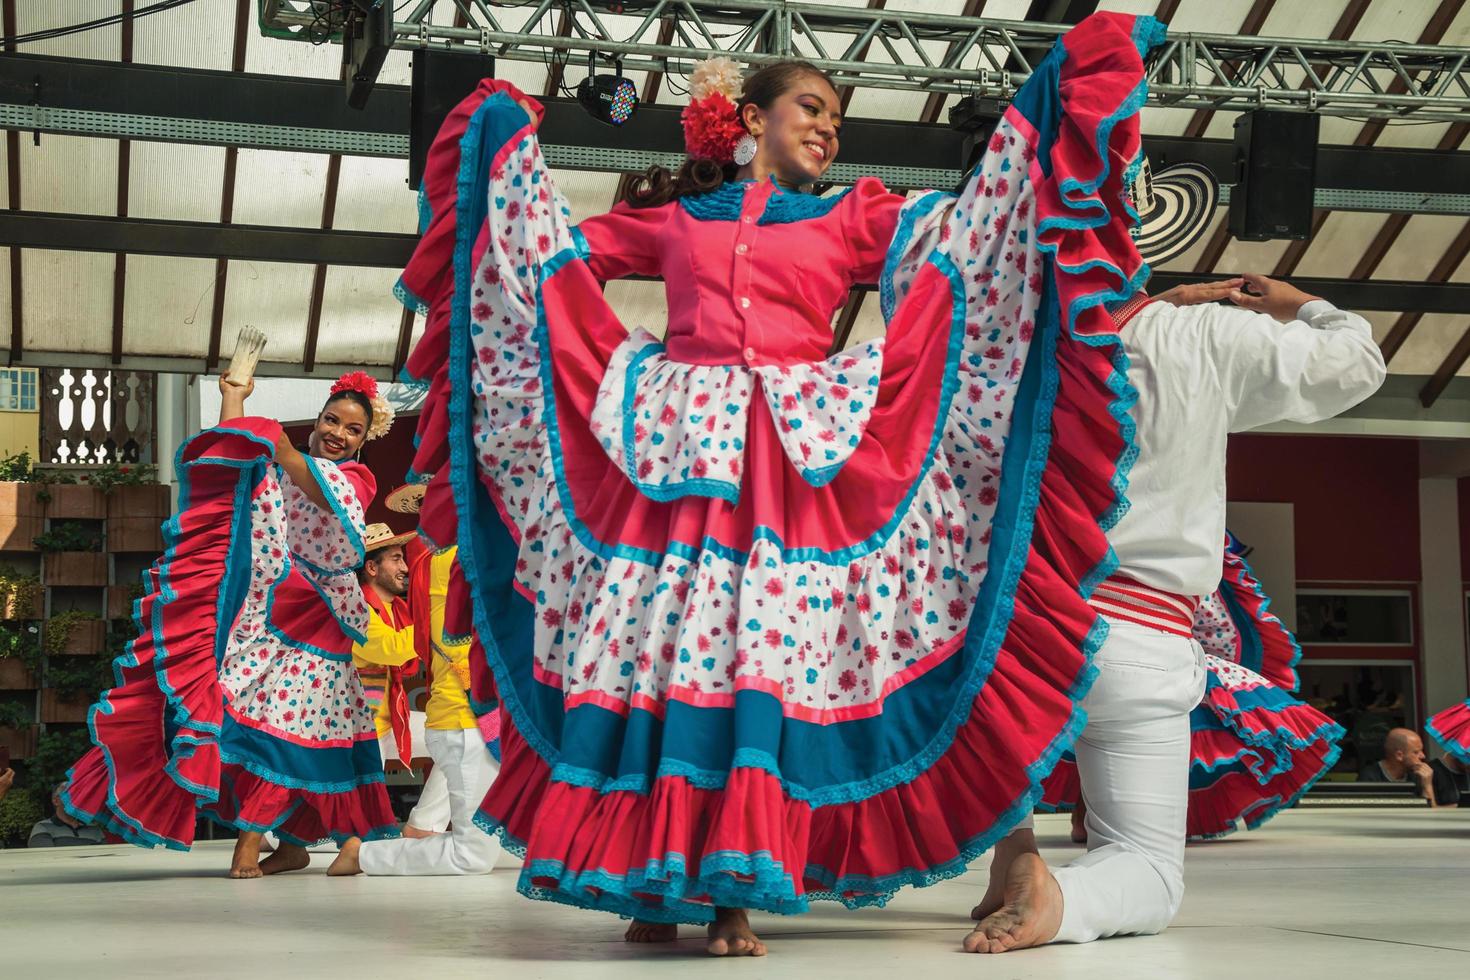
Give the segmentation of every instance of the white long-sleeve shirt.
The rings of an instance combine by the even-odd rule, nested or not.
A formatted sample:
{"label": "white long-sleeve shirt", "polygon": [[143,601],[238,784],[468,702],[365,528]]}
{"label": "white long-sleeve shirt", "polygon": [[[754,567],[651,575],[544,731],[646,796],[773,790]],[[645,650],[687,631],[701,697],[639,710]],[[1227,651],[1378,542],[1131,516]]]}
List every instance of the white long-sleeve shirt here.
{"label": "white long-sleeve shirt", "polygon": [[1129,511],[1106,535],[1119,560],[1118,574],[1170,593],[1194,596],[1210,594],[1219,584],[1225,527],[1227,435],[1280,421],[1313,422],[1333,417],[1370,396],[1383,382],[1387,371],[1367,320],[1317,299],[1302,306],[1295,321],[1283,325],[1267,315],[1214,304],[1180,307],[1158,302],[1147,305],[1124,326],[1121,336],[1130,361],[1127,376],[1139,395],[1130,413],[1136,424],[1137,457],[1128,480]]}

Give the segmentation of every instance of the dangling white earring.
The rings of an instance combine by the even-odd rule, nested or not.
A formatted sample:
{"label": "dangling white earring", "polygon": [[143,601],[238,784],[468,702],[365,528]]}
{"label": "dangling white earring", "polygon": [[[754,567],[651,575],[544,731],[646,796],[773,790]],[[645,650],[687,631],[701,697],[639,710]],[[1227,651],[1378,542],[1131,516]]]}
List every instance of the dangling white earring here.
{"label": "dangling white earring", "polygon": [[757,141],[753,136],[747,133],[738,140],[734,148],[733,161],[736,165],[742,167],[751,163],[756,155],[757,147]]}

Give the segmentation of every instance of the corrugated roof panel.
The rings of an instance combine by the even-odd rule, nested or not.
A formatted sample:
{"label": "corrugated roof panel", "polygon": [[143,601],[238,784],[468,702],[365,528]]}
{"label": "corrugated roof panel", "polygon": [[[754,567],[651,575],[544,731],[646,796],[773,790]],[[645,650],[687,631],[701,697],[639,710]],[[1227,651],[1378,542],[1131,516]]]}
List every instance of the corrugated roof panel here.
{"label": "corrugated roof panel", "polygon": [[417,193],[407,186],[408,160],[400,159],[343,156],[341,163],[334,223],[334,228],[380,232],[417,233]]}
{"label": "corrugated roof panel", "polygon": [[105,215],[115,215],[117,203],[118,144],[116,140],[42,134],[39,146],[34,145],[28,133],[19,140],[20,172],[20,205],[24,210]]}
{"label": "corrugated roof panel", "polygon": [[110,351],[115,256],[105,253],[79,252],[27,249],[23,251],[22,276],[24,303],[24,330],[26,350],[75,351]]}
{"label": "corrugated roof panel", "polygon": [[[42,30],[74,25],[118,14],[122,8],[119,0],[70,0],[64,3],[49,3],[32,0],[21,0],[16,5],[16,25],[19,36]],[[117,24],[47,40],[29,41],[19,46],[18,50],[25,54],[48,55],[117,61],[121,54],[121,28]],[[171,11],[157,16],[170,16]]]}
{"label": "corrugated roof panel", "polygon": [[[1296,277],[1332,277],[1349,275],[1360,259],[1364,250],[1385,222],[1386,216],[1380,213],[1334,211],[1329,214],[1323,227],[1304,255],[1295,272]],[[1401,238],[1404,248],[1409,244]]]}
{"label": "corrugated roof panel", "polygon": [[238,152],[234,215],[234,223],[300,227],[320,227],[328,159],[327,155],[256,149],[242,149]]}
{"label": "corrugated roof panel", "polygon": [[[213,259],[131,255],[127,260],[126,293],[124,315],[124,346],[129,353],[145,355],[204,357],[207,347],[217,263]],[[110,343],[110,315],[107,329]]]}
{"label": "corrugated roof panel", "polygon": [[327,270],[323,299],[323,311],[317,339],[317,360],[326,363],[383,364],[390,363],[396,350],[402,308],[391,293],[399,270],[349,267],[332,267]]}
{"label": "corrugated roof panel", "polygon": [[616,281],[608,284],[605,293],[608,302],[620,320],[630,331],[640,327],[656,337],[662,338],[666,332],[668,315],[663,282],[637,281]]}
{"label": "corrugated roof panel", "polygon": [[[1460,315],[1429,314],[1421,318],[1388,366],[1392,374],[1431,375],[1439,368],[1446,355],[1470,326],[1470,319]],[[1466,373],[1462,367],[1461,373]]]}
{"label": "corrugated roof panel", "polygon": [[[201,0],[181,7],[135,20],[133,61],[141,63],[214,70],[229,70],[231,66],[235,4],[232,0]],[[254,32],[254,17],[249,28]],[[116,10],[119,5],[115,2],[111,5]]]}
{"label": "corrugated roof panel", "polygon": [[[1424,281],[1465,225],[1464,217],[1435,215],[1415,215],[1409,219],[1394,248],[1389,250],[1372,278],[1379,279]],[[1359,242],[1356,251],[1360,252],[1365,242]]]}
{"label": "corrugated roof panel", "polygon": [[221,350],[226,359],[233,350],[235,339],[241,327],[251,325],[261,330],[268,339],[263,358],[268,361],[301,363],[304,351],[309,303],[314,267],[309,265],[244,261],[236,260],[229,264],[221,333]]}
{"label": "corrugated roof panel", "polygon": [[226,149],[221,147],[134,141],[131,145],[131,160],[129,172],[129,214],[134,217],[194,221],[219,221]]}

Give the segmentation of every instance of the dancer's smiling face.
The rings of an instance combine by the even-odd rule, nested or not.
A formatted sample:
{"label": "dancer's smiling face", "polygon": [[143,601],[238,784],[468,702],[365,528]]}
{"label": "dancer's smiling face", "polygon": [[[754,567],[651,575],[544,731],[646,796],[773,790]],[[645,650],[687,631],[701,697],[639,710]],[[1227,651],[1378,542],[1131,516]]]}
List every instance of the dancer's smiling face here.
{"label": "dancer's smiling face", "polygon": [[773,174],[782,186],[795,187],[815,182],[826,172],[837,155],[842,121],[841,101],[833,86],[821,75],[801,71],[792,76],[783,90],[764,108],[754,103],[747,103],[741,107],[741,117],[747,129],[757,139],[757,152],[751,167],[755,175]]}
{"label": "dancer's smiling face", "polygon": [[312,456],[337,462],[350,458],[356,454],[363,444],[370,421],[368,410],[351,397],[341,394],[328,401],[319,415],[308,443],[308,449]]}

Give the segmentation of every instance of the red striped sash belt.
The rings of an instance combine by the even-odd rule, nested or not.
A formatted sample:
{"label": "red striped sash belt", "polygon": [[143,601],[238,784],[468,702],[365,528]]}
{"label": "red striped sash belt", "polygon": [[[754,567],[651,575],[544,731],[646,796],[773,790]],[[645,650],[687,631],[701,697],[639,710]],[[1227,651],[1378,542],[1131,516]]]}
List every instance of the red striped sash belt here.
{"label": "red striped sash belt", "polygon": [[1200,601],[1198,597],[1183,596],[1150,587],[1129,579],[1116,575],[1108,578],[1095,589],[1089,600],[1090,607],[1108,619],[1121,620],[1176,635],[1187,637],[1192,636],[1194,615]]}

